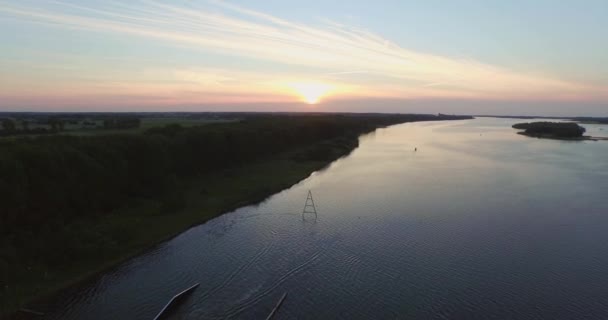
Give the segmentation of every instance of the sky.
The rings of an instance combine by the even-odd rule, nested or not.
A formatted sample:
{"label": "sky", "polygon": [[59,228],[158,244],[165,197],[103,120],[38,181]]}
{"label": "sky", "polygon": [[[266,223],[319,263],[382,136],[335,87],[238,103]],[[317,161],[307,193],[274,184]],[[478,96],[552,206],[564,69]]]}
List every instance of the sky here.
{"label": "sky", "polygon": [[118,1],[68,0],[0,0],[0,111],[310,111],[549,115],[575,115],[608,116],[608,0],[510,0],[347,1],[233,0]]}

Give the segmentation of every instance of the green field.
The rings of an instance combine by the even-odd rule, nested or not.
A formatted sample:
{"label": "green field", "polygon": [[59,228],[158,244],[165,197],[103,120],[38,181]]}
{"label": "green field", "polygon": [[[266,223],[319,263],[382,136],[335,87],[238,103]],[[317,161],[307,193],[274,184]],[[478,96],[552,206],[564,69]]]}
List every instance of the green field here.
{"label": "green field", "polygon": [[[130,133],[140,133],[152,128],[161,127],[172,124],[176,124],[186,128],[194,126],[206,125],[216,123],[227,123],[240,121],[237,119],[200,119],[178,118],[164,118],[143,118],[140,128],[120,129],[88,128],[84,128],[77,126],[70,127],[64,132],[65,134],[80,135],[115,134]],[[102,125],[101,121],[98,121],[100,126]]]}
{"label": "green field", "polygon": [[[141,124],[138,128],[116,129],[109,129],[103,128],[103,120],[89,119],[80,121],[76,124],[72,123],[65,123],[63,131],[56,133],[57,134],[77,135],[82,136],[91,135],[110,134],[141,133],[151,128],[161,127],[172,124],[176,124],[186,128],[189,127],[205,125],[217,123],[228,123],[241,121],[239,118],[229,119],[195,118],[169,117],[147,117],[141,119]],[[45,124],[29,123],[29,129],[51,129],[50,125]],[[31,137],[40,136],[40,134],[23,134],[0,137],[0,138],[9,139],[22,136],[29,136]],[[84,121],[88,121],[89,125],[83,125]],[[92,123],[95,125],[90,125]]]}

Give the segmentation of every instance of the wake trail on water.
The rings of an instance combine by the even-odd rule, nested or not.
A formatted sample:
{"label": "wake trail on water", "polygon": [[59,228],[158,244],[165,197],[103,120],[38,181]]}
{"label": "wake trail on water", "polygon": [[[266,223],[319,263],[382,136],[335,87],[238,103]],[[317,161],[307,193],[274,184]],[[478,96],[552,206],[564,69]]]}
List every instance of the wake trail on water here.
{"label": "wake trail on water", "polygon": [[308,267],[316,262],[324,253],[324,251],[318,251],[305,261],[289,270],[276,280],[268,287],[257,294],[247,299],[241,303],[227,310],[223,314],[213,315],[206,315],[205,318],[210,319],[224,319],[232,317],[240,313],[257,304],[261,300],[268,295],[275,289],[290,278],[304,270]]}
{"label": "wake trail on water", "polygon": [[237,276],[241,274],[267,253],[268,253],[275,243],[275,241],[270,241],[269,243],[259,250],[248,261],[244,263],[236,269],[224,279],[224,281],[203,294],[200,299],[201,302],[208,298],[208,297],[229,285]]}

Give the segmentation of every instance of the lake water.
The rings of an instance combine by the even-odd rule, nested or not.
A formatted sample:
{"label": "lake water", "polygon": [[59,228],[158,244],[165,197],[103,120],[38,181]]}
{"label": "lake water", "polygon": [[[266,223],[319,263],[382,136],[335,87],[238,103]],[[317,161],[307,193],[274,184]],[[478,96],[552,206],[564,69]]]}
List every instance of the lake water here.
{"label": "lake water", "polygon": [[[200,281],[200,287],[178,309],[174,319],[264,319],[285,291],[288,295],[274,319],[403,319],[608,319],[608,141],[574,142],[536,139],[517,135],[510,125],[521,120],[481,118],[463,121],[407,123],[383,129],[362,137],[358,149],[289,189],[272,196],[259,205],[242,208],[188,230],[149,253],[129,261],[78,292],[68,294],[48,319],[151,319],[174,294]],[[301,215],[308,190],[312,191],[318,212],[318,219]],[[608,135],[608,126],[584,125],[592,136]]]}

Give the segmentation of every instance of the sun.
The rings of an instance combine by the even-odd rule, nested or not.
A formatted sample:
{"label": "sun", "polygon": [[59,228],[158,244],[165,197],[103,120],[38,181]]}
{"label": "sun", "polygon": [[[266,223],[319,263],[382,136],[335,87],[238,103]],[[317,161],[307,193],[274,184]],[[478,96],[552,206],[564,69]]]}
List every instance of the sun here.
{"label": "sun", "polygon": [[311,104],[315,104],[319,102],[322,97],[326,95],[332,88],[329,84],[319,83],[307,82],[309,83],[291,83],[290,86],[298,95],[300,95],[304,102]]}

